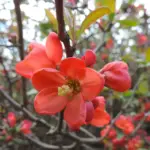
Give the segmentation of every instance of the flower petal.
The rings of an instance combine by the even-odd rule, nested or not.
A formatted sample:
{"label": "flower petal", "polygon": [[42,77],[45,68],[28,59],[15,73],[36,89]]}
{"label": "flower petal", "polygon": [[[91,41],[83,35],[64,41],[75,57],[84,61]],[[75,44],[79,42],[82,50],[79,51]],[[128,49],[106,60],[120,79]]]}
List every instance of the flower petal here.
{"label": "flower petal", "polygon": [[34,103],[34,107],[37,113],[42,114],[46,114],[50,115],[51,114],[55,114],[59,112],[64,109],[64,108],[66,105],[68,101],[67,97],[63,96],[58,96],[58,92],[56,88],[48,88],[46,89],[45,89],[40,92],[39,93],[35,98]]}
{"label": "flower petal", "polygon": [[121,92],[127,91],[131,86],[131,78],[129,74],[126,70],[122,69],[123,70],[118,70],[111,72],[107,71],[106,73],[105,71],[105,84],[106,86],[115,90]]}
{"label": "flower petal", "polygon": [[115,62],[111,62],[105,65],[100,71],[101,74],[102,72],[102,74],[107,71],[111,71],[118,70],[119,68],[119,70],[123,69],[128,70],[128,66],[125,62],[121,61],[113,61]]}
{"label": "flower petal", "polygon": [[86,67],[84,61],[77,58],[75,58],[71,57],[71,58],[64,59],[61,63],[60,66],[60,70],[63,74],[64,73],[65,76],[75,79],[83,78],[85,74],[85,69]]}
{"label": "flower petal", "polygon": [[92,118],[91,124],[95,126],[100,127],[106,125],[110,122],[110,116],[106,111],[101,109],[102,108],[97,107],[95,110],[93,120]]}
{"label": "flower petal", "polygon": [[57,87],[62,85],[63,83],[64,85],[65,79],[61,74],[60,72],[55,69],[49,68],[43,68],[39,70],[33,74],[32,79],[32,83],[34,87],[38,90],[40,90],[50,87],[54,87],[58,86]]}
{"label": "flower petal", "polygon": [[86,105],[81,94],[77,94],[79,95],[74,96],[74,98],[68,103],[64,113],[64,118],[68,124],[72,129],[79,129],[81,125],[85,124],[86,114]]}
{"label": "flower petal", "polygon": [[85,77],[81,80],[80,81],[81,86],[82,88],[82,92],[81,90],[84,99],[87,100],[91,100],[97,96],[101,91],[104,87],[104,78],[94,70],[90,68],[86,68]]}
{"label": "flower petal", "polygon": [[16,119],[17,121],[15,113],[11,112],[9,112],[7,118],[8,124],[9,122],[10,127],[14,127],[16,124]]}
{"label": "flower petal", "polygon": [[94,107],[91,101],[87,101],[89,102],[86,102],[86,122],[88,123],[93,119],[94,113]]}
{"label": "flower petal", "polygon": [[46,51],[48,58],[54,62],[55,64],[60,62],[63,54],[63,51],[61,43],[59,38],[57,34],[53,32],[52,32],[48,35],[46,43]]}
{"label": "flower petal", "polygon": [[33,50],[26,56],[24,60],[19,62],[18,64],[17,62],[16,68],[16,72],[23,76],[27,78],[31,78],[34,72],[38,70],[38,69],[45,68],[54,68],[55,66],[48,58],[45,51],[45,48],[40,45],[40,46],[35,47],[34,45],[33,48],[34,46]]}
{"label": "flower petal", "polygon": [[99,96],[95,97],[92,101],[93,105],[95,109],[98,107],[103,110],[105,110],[106,101],[104,97],[102,96]]}

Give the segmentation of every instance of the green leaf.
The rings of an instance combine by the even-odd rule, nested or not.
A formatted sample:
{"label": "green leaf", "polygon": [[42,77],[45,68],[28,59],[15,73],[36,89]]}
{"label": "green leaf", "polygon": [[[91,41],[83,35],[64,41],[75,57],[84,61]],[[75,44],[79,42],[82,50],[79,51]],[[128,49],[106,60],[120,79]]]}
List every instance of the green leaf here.
{"label": "green leaf", "polygon": [[53,14],[47,9],[45,9],[46,16],[47,16],[51,24],[53,24],[53,26],[54,30],[58,31],[58,27],[57,20]]}
{"label": "green leaf", "polygon": [[80,36],[84,31],[86,29],[98,19],[99,19],[104,16],[104,15],[109,14],[111,13],[110,9],[107,7],[103,7],[99,8],[91,12],[85,19],[82,23],[80,29],[78,30],[77,37],[78,37],[77,40]]}
{"label": "green leaf", "polygon": [[121,25],[124,27],[133,27],[138,25],[139,23],[140,22],[136,19],[130,20],[132,19],[126,19],[124,20],[118,20],[118,21],[120,24]]}
{"label": "green leaf", "polygon": [[129,2],[127,3],[131,4],[135,2],[135,0],[129,0]]}
{"label": "green leaf", "polygon": [[116,12],[115,11],[116,0],[111,0],[111,3],[110,0],[95,0],[95,3],[96,7],[107,6],[112,12]]}
{"label": "green leaf", "polygon": [[150,62],[150,46],[146,51],[145,56],[146,54],[146,62]]}

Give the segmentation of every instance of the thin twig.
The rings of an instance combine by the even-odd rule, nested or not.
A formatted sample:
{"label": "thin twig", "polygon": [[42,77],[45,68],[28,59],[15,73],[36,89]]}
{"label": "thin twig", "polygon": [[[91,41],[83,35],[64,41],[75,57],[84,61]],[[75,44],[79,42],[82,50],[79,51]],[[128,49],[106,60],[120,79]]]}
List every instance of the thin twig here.
{"label": "thin twig", "polygon": [[[55,145],[51,145],[43,142],[41,141],[37,138],[31,136],[25,135],[26,138],[31,141],[35,144],[43,148],[53,150],[58,150],[59,149],[60,150],[60,147]],[[71,143],[73,144],[68,145],[64,145],[63,144],[62,149],[71,149],[75,147],[76,143],[76,142]]]}
{"label": "thin twig", "polygon": [[60,112],[60,117],[58,123],[58,131],[60,134],[63,127],[63,118],[64,112],[62,112],[64,111]]}
{"label": "thin twig", "polygon": [[[20,7],[20,2],[22,1],[18,0],[14,0],[15,9],[17,22],[18,28],[18,39],[19,47],[20,59],[23,60],[24,58],[24,48],[23,33],[22,19]],[[22,77],[22,88],[23,100],[23,104],[25,107],[28,103],[27,101],[26,86],[26,79]]]}
{"label": "thin twig", "polygon": [[19,47],[18,43],[17,45],[4,45],[0,44],[0,47],[5,47],[9,48],[14,47]]}
{"label": "thin twig", "polygon": [[0,89],[0,94],[6,98],[10,103],[18,109],[22,111],[32,120],[38,123],[40,123],[44,125],[45,127],[50,128],[53,126],[48,123],[43,119],[39,118],[35,116],[28,110],[24,107],[23,107],[12,98],[7,94],[4,90]]}

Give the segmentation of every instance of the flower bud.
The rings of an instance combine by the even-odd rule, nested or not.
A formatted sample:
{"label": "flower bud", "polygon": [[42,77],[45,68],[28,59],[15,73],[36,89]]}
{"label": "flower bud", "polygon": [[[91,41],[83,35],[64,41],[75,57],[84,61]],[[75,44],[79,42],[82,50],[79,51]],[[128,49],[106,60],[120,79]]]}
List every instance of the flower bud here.
{"label": "flower bud", "polygon": [[126,139],[127,138],[123,137],[119,139],[116,138],[112,140],[113,146],[118,146],[116,147],[124,146],[126,143]]}
{"label": "flower bud", "polygon": [[8,123],[10,127],[14,127],[16,124],[16,117],[14,113],[13,112],[9,112],[7,118]]}
{"label": "flower bud", "polygon": [[94,113],[94,107],[91,101],[87,102],[86,103],[86,121],[87,123],[91,121],[93,119]]}
{"label": "flower bud", "polygon": [[31,132],[32,122],[28,120],[23,120],[21,123],[20,131],[24,134],[31,134]]}
{"label": "flower bud", "polygon": [[107,138],[112,139],[116,138],[117,134],[115,129],[113,128],[111,128],[111,130],[109,125],[107,126],[105,126],[107,127],[103,129],[100,133],[101,136],[105,136],[105,135],[109,130],[108,136],[107,134]]}
{"label": "flower bud", "polygon": [[100,71],[100,73],[104,75],[105,81],[105,86],[106,86],[115,90],[119,92],[123,92],[127,90],[131,87],[131,78],[128,71],[128,67],[127,64],[121,61],[115,61],[110,63],[109,63],[104,66]]}
{"label": "flower bud", "polygon": [[91,50],[86,50],[86,51],[84,55],[83,57],[82,55],[82,60],[84,60],[86,65],[86,66],[91,67],[96,63],[96,54]]}

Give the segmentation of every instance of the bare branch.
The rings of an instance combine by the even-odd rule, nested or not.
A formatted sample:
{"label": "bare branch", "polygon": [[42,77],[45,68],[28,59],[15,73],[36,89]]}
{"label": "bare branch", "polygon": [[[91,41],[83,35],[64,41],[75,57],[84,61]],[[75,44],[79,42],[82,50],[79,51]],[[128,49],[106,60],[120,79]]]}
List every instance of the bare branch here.
{"label": "bare branch", "polygon": [[[36,137],[36,138],[31,136],[25,135],[26,138],[31,141],[35,144],[43,148],[53,150],[60,150],[60,147],[55,145],[52,145],[45,143],[41,141]],[[76,142],[74,142],[70,145],[65,145],[61,146],[61,149],[71,149],[75,147],[76,146]]]}
{"label": "bare branch", "polygon": [[65,30],[64,16],[63,5],[63,0],[55,0],[56,12],[57,19],[58,23],[58,34],[60,39],[64,44],[66,52],[67,57],[72,57],[74,52],[74,50],[70,45],[70,39],[68,34]]}
{"label": "bare branch", "polygon": [[[22,19],[20,7],[20,0],[14,0],[15,9],[17,22],[18,28],[18,39],[19,47],[20,59],[23,60],[24,58],[24,47],[23,34]],[[25,106],[27,105],[27,101],[26,88],[26,79],[22,77],[22,87],[23,101],[23,105]]]}

